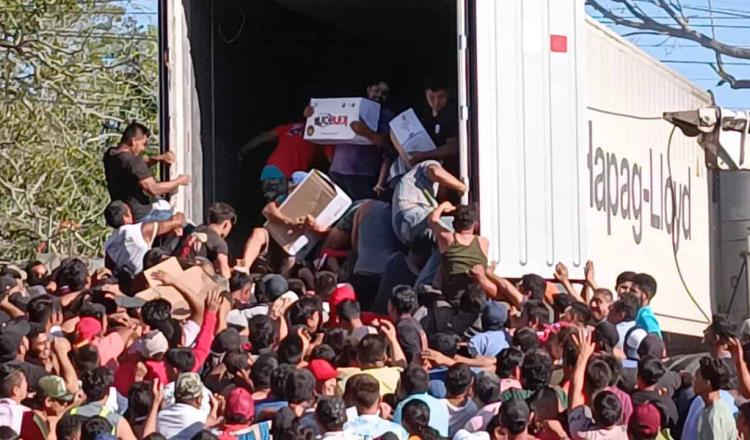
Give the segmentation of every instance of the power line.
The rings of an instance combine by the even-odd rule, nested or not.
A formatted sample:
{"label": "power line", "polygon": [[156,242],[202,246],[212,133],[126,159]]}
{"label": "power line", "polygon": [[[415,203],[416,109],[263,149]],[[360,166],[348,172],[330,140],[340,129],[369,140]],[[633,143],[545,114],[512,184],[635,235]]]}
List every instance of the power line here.
{"label": "power line", "polygon": [[[708,61],[682,60],[658,60],[661,62],[671,64],[690,64],[707,65],[711,65],[715,63]],[[750,62],[746,63],[738,62],[725,62],[721,64],[727,65],[742,66],[750,66]]]}

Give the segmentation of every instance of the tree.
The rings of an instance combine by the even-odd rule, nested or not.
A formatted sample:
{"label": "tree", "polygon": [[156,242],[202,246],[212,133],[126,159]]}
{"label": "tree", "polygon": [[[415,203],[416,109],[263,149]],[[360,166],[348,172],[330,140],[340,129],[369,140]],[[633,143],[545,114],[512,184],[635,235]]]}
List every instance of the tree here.
{"label": "tree", "polygon": [[[724,56],[734,58],[750,60],[750,49],[724,43],[713,37],[700,32],[691,27],[690,20],[685,14],[685,9],[679,0],[586,0],[586,4],[593,8],[615,24],[637,29],[643,33],[667,36],[692,41],[705,48],[714,52],[716,62],[710,65],[720,78],[719,85],[726,83],[734,89],[745,89],[750,88],[750,79],[738,79],[726,70],[723,60]],[[669,18],[665,23],[654,17],[653,11],[662,11]],[[690,7],[690,8],[712,13],[710,9]],[[619,10],[629,15],[623,14],[608,6],[617,6]],[[645,10],[641,5],[650,5],[650,11]]]}
{"label": "tree", "polygon": [[108,201],[101,160],[104,149],[119,138],[118,126],[126,121],[139,120],[152,127],[156,127],[158,96],[158,49],[156,29],[138,24],[116,0],[64,0],[52,1],[4,0],[0,6],[0,161],[0,259],[29,258],[35,250],[99,257],[106,232],[102,212]]}

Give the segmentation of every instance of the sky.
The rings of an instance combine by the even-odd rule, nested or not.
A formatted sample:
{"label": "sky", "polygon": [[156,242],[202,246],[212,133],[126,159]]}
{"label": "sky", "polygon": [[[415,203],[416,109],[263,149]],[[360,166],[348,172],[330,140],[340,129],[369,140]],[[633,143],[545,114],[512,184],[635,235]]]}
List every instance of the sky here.
{"label": "sky", "polygon": [[[750,109],[750,90],[734,90],[728,85],[716,86],[720,79],[708,63],[714,62],[714,53],[688,41],[660,36],[634,35],[625,37],[656,58],[663,61],[671,68],[677,71],[699,87],[713,92],[719,105],[733,109]],[[722,42],[750,48],[750,0],[671,0],[681,2],[685,13],[697,30],[711,36],[715,33],[715,37]],[[127,9],[144,24],[157,24],[156,12],[157,8],[156,0],[131,0]],[[738,79],[750,79],[750,60],[733,59],[725,57],[726,70]],[[638,0],[639,5],[656,17],[665,17],[666,14],[648,5],[646,0]],[[635,30],[610,24],[605,20],[600,20],[622,35],[627,35]],[[617,12],[621,12],[611,0],[600,0]],[[596,18],[602,16],[596,11],[588,8],[587,13]],[[714,11],[712,29],[708,8]],[[669,22],[664,18],[656,18],[660,21]]]}

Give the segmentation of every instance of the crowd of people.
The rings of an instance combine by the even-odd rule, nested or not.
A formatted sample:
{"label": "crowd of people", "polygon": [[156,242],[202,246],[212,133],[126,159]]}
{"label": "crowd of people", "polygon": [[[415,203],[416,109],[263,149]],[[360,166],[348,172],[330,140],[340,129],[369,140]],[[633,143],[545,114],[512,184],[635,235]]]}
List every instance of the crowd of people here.
{"label": "crowd of people", "polygon": [[[422,121],[438,148],[412,157],[408,164],[392,154],[386,127],[373,131],[355,123],[356,130],[373,139],[372,147],[334,148],[330,177],[354,198],[354,204],[333,226],[321,226],[313,216],[286,218],[279,204],[309,169],[310,153],[298,127],[284,126],[249,144],[244,153],[264,142],[278,142],[281,153],[270,162],[285,163],[283,170],[268,170],[262,183],[269,200],[263,212],[267,220],[316,237],[304,251],[291,256],[276,244],[265,227],[253,229],[240,256],[232,256],[226,240],[238,219],[235,210],[225,202],[211,205],[204,225],[191,225],[165,201],[153,201],[190,183],[186,176],[159,183],[148,168],[159,162],[174,162],[171,153],[143,159],[150,133],[146,127],[135,122],[126,128],[119,145],[105,152],[104,163],[111,199],[104,216],[113,232],[104,247],[106,267],[92,271],[80,258],[66,258],[52,268],[37,260],[24,266],[4,264],[0,284],[0,439],[49,440],[163,439],[324,440],[679,439],[750,439],[750,377],[745,356],[750,328],[737,329],[724,315],[716,315],[704,333],[704,353],[688,371],[672,371],[659,322],[649,305],[658,291],[653,275],[624,271],[608,289],[597,284],[593,262],[587,265],[584,283],[573,284],[563,263],[551,274],[531,274],[509,281],[488,259],[491,243],[478,233],[478,207],[456,203],[468,189],[449,164],[455,149],[455,120],[446,115],[448,89],[433,81],[425,89],[427,109]],[[385,104],[388,84],[379,80],[367,85],[368,97]],[[178,297],[154,295],[155,285],[169,288]],[[360,162],[359,153],[373,156]]]}

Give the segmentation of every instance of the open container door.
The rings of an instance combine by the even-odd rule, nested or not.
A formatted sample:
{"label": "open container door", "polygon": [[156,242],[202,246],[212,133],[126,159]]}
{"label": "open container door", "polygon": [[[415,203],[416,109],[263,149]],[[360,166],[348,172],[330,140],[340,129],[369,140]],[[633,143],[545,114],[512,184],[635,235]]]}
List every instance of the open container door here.
{"label": "open container door", "polygon": [[577,0],[473,0],[469,2],[473,55],[472,145],[478,177],[478,198],[481,202],[481,233],[490,240],[490,259],[498,262],[498,272],[509,277],[519,277],[530,272],[551,278],[556,262],[567,263],[573,277],[581,278],[586,258],[585,215],[588,193],[581,183],[586,170],[582,148],[585,144],[585,122],[581,96],[581,44],[582,26],[585,21],[584,2]]}
{"label": "open container door", "polygon": [[162,115],[161,121],[162,141],[165,150],[172,151],[176,157],[176,162],[169,167],[169,178],[173,179],[182,174],[189,175],[191,179],[190,186],[182,187],[172,196],[171,201],[175,211],[184,213],[187,220],[197,224],[203,221],[202,177],[203,173],[202,152],[200,140],[200,113],[188,32],[188,27],[182,0],[160,0],[160,10],[162,66],[160,80]]}

